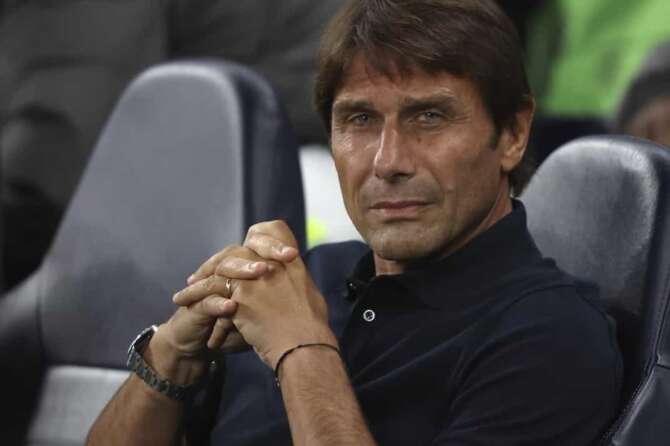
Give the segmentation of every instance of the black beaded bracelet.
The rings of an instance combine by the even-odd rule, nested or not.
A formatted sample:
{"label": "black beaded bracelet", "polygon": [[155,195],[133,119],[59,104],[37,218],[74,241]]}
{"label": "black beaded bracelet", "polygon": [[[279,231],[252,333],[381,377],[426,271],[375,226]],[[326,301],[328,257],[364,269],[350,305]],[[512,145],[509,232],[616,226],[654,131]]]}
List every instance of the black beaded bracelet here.
{"label": "black beaded bracelet", "polygon": [[282,363],[287,356],[291,353],[301,348],[317,346],[325,347],[334,350],[342,358],[340,350],[336,347],[330,344],[324,343],[309,343],[305,344],[300,344],[285,351],[279,358],[276,364],[274,371],[274,376],[276,383],[278,387],[280,386],[279,375],[279,369]]}

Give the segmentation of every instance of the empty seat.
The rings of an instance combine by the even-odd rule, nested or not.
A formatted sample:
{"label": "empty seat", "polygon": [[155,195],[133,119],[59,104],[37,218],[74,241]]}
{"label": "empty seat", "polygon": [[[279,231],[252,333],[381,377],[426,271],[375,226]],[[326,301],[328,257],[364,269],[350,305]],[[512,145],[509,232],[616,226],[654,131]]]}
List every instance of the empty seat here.
{"label": "empty seat", "polygon": [[104,130],[50,250],[38,272],[0,302],[0,378],[10,390],[4,394],[0,419],[3,444],[19,444],[26,430],[29,445],[81,445],[93,419],[127,375],[124,369],[127,345],[143,327],[166,320],[174,310],[170,297],[208,256],[225,246],[242,240],[248,226],[255,222],[280,218],[287,221],[304,247],[304,214],[297,144],[275,95],[264,80],[241,66],[222,62],[174,62],[151,69],[134,81],[124,93]]}
{"label": "empty seat", "polygon": [[608,445],[662,446],[670,435],[670,259],[670,153],[661,146],[645,141],[623,136],[596,136],[576,140],[555,151],[540,168],[522,198],[527,205],[529,226],[541,250],[569,273],[596,282],[600,287],[602,300],[612,316],[616,319],[619,340],[624,356],[625,392],[623,401],[625,408],[609,435]]}

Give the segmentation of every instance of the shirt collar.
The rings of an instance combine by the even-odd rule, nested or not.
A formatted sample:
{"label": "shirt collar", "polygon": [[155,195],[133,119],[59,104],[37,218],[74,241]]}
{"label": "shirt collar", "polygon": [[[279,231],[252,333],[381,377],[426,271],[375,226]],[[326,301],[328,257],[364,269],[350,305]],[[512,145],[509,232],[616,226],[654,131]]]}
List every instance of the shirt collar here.
{"label": "shirt collar", "polygon": [[387,282],[391,285],[401,287],[414,298],[418,299],[426,305],[438,309],[447,307],[454,310],[469,305],[487,289],[491,289],[505,280],[518,269],[541,260],[541,255],[527,229],[525,208],[519,200],[513,200],[513,210],[490,228],[473,239],[461,249],[445,258],[418,269],[395,275],[375,276],[374,259],[371,251],[365,254],[359,261],[348,284],[348,295],[352,300],[358,296],[374,282]]}

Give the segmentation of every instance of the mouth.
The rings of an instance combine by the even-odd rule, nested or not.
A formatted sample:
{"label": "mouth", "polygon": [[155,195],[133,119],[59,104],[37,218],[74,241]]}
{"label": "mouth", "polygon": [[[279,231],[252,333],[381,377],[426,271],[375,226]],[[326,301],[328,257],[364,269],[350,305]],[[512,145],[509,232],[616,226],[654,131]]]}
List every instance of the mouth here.
{"label": "mouth", "polygon": [[376,202],[369,208],[372,212],[386,219],[415,219],[429,204],[428,202],[417,200],[388,200]]}

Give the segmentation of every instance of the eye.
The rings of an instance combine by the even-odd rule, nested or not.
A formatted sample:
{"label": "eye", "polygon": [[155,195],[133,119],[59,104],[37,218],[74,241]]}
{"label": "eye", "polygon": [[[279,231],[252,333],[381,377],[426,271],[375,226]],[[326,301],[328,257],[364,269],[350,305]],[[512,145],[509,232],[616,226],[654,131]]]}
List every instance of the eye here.
{"label": "eye", "polygon": [[433,111],[422,111],[416,118],[419,123],[429,125],[436,124],[441,121],[443,117],[440,113]]}
{"label": "eye", "polygon": [[365,113],[359,113],[352,115],[348,120],[348,122],[356,126],[365,126],[369,124],[371,120],[371,118],[369,114]]}

